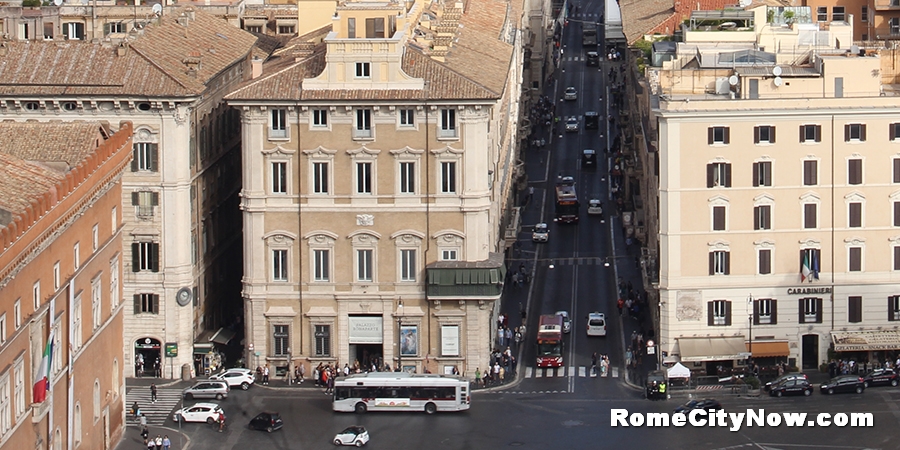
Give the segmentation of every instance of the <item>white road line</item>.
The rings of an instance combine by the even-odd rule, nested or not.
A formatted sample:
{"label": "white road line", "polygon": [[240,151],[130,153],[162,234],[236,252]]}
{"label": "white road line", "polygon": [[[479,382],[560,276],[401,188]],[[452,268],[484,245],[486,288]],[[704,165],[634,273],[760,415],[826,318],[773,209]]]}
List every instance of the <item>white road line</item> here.
{"label": "white road line", "polygon": [[535,378],[541,378],[545,369],[539,369],[535,371]]}
{"label": "white road line", "polygon": [[534,369],[531,367],[527,367],[525,373],[525,378],[531,378],[533,375]]}
{"label": "white road line", "polygon": [[579,368],[578,375],[580,377],[586,377],[586,369],[584,366],[580,366]]}
{"label": "white road line", "polygon": [[575,375],[575,367],[573,366],[569,366],[567,375],[570,377],[574,377]]}
{"label": "white road line", "polygon": [[611,374],[612,378],[618,378],[619,376],[619,368],[617,367],[612,367],[611,370]]}

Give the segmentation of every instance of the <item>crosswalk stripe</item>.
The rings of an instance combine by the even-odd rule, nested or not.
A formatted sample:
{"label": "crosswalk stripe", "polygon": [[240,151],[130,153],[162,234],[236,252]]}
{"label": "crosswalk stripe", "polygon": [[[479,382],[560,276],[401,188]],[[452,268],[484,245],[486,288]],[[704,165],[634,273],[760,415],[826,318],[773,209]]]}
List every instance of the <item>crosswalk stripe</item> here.
{"label": "crosswalk stripe", "polygon": [[535,378],[541,378],[543,375],[543,370],[539,370],[535,371]]}
{"label": "crosswalk stripe", "polygon": [[[537,368],[527,367],[525,371],[525,378],[533,378],[578,377],[588,377],[590,370],[588,366],[577,366],[577,371],[575,366],[562,366],[557,368]],[[604,377],[619,378],[619,368],[612,366]],[[600,370],[598,366],[597,370],[598,374]]]}
{"label": "crosswalk stripe", "polygon": [[575,367],[573,366],[568,366],[567,375],[570,377],[574,377],[575,375]]}
{"label": "crosswalk stripe", "polygon": [[527,367],[525,373],[525,377],[527,378],[531,378],[533,374],[533,368],[531,367]]}
{"label": "crosswalk stripe", "polygon": [[585,377],[586,375],[586,367],[584,366],[580,366],[579,368],[579,372],[578,376],[581,377]]}
{"label": "crosswalk stripe", "polygon": [[[173,409],[181,402],[181,397],[182,391],[178,388],[158,388],[157,393],[157,399],[156,403],[151,403],[151,394],[148,386],[139,388],[133,388],[126,393],[126,407],[130,409],[131,405],[137,402],[141,411],[142,415],[146,416],[148,425],[160,426],[165,425],[168,418]],[[129,420],[134,420],[129,417]]]}
{"label": "crosswalk stripe", "polygon": [[618,367],[612,367],[611,372],[611,376],[614,378],[618,378],[619,376],[619,371]]}

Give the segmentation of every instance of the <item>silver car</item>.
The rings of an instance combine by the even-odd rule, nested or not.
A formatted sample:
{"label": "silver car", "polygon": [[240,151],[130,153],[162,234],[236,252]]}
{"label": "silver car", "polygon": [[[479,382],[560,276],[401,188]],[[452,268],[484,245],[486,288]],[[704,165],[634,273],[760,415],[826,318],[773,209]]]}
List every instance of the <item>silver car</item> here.
{"label": "silver car", "polygon": [[186,400],[191,400],[197,398],[207,398],[221,400],[227,398],[230,389],[227,383],[223,381],[208,380],[204,381],[198,382],[183,391],[183,398]]}
{"label": "silver car", "polygon": [[578,132],[579,126],[579,122],[577,117],[575,116],[571,116],[567,118],[565,128],[566,128],[566,132]]}
{"label": "silver car", "polygon": [[577,92],[575,88],[571,86],[566,88],[564,95],[564,99],[567,101],[577,100]]}

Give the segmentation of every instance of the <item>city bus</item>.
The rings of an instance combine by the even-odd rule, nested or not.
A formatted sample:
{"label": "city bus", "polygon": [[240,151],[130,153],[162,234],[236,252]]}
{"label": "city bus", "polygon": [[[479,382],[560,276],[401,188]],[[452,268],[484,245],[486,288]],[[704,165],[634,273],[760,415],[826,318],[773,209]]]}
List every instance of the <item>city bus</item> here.
{"label": "city bus", "polygon": [[540,316],[538,332],[537,333],[537,349],[536,347],[537,359],[536,364],[538,368],[550,368],[563,366],[563,317],[559,315],[544,315]]}
{"label": "city bus", "polygon": [[346,377],[338,378],[334,381],[333,411],[364,413],[368,411],[423,411],[429,415],[436,412],[468,410],[471,402],[469,380],[458,376],[431,374],[412,374],[405,372],[371,372],[360,374],[353,374]]}
{"label": "city bus", "polygon": [[556,188],[556,196],[555,221],[559,222],[570,223],[578,222],[579,218],[579,204],[576,192],[574,178],[568,177],[558,177]]}

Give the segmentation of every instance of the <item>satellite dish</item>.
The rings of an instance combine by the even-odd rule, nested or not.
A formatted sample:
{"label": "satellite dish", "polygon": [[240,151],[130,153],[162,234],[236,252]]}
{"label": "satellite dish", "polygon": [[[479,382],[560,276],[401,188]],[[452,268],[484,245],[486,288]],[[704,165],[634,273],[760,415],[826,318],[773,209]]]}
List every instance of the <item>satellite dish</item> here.
{"label": "satellite dish", "polygon": [[152,13],[158,16],[161,15],[163,9],[161,4],[159,3],[155,4],[154,4],[151,9]]}
{"label": "satellite dish", "polygon": [[732,86],[736,86],[738,84],[739,80],[738,76],[734,75],[732,75],[728,80],[730,85]]}
{"label": "satellite dish", "polygon": [[774,80],[774,85],[777,87],[781,86],[783,83],[783,81],[781,77],[776,77]]}
{"label": "satellite dish", "polygon": [[781,67],[779,66],[775,66],[773,69],[773,73],[776,77],[780,77],[781,76],[783,72]]}
{"label": "satellite dish", "polygon": [[53,2],[55,6],[61,6],[63,2],[63,0],[54,0]]}

